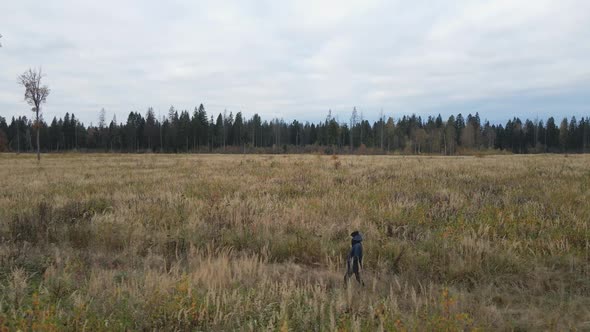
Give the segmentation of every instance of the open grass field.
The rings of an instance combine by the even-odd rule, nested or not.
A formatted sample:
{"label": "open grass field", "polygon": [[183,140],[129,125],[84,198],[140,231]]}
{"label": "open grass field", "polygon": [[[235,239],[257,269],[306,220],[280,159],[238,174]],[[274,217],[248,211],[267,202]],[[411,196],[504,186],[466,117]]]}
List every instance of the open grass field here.
{"label": "open grass field", "polygon": [[[44,155],[39,167],[32,155],[0,154],[0,328],[47,330],[294,330],[299,331],[330,330],[549,330],[590,330],[590,155],[555,155],[460,157],[265,155]],[[364,234],[364,288],[353,281],[347,289],[343,286],[345,257],[350,247],[350,232],[358,229]],[[403,249],[404,253],[396,264],[394,260]]]}

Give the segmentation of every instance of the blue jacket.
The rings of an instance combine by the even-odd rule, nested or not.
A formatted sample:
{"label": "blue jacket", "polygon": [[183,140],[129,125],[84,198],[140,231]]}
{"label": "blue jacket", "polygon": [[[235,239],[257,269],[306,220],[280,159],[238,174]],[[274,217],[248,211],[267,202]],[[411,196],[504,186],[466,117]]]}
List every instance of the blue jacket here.
{"label": "blue jacket", "polygon": [[362,236],[358,233],[353,236],[353,237],[351,241],[352,247],[350,252],[348,256],[349,259],[357,258],[362,267],[362,264],[363,251],[362,242]]}

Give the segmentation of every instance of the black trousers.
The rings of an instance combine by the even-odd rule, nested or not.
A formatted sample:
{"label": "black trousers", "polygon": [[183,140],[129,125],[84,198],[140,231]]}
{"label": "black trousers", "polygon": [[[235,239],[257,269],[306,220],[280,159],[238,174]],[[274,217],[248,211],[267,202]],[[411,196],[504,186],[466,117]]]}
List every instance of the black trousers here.
{"label": "black trousers", "polygon": [[347,261],[347,269],[346,273],[344,277],[344,282],[347,283],[351,276],[354,274],[356,279],[358,283],[364,285],[364,283],[361,279],[360,273],[361,265],[360,260],[359,262],[359,257],[353,256],[354,257],[349,257]]}

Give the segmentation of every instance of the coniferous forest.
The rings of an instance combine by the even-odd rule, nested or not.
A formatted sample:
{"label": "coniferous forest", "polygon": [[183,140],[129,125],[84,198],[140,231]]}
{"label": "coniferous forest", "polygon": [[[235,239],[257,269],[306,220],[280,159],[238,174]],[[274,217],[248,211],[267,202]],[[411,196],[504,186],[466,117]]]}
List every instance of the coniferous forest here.
{"label": "coniferous forest", "polygon": [[[66,113],[63,118],[54,118],[50,121],[40,120],[40,143],[42,152],[86,151],[94,152],[237,153],[304,153],[308,152],[373,154],[379,153],[431,154],[450,155],[494,150],[515,153],[587,153],[590,145],[590,117],[538,120],[522,120],[516,117],[503,124],[492,124],[488,121],[482,121],[478,113],[465,116],[461,114],[444,119],[440,116],[424,118],[414,115],[397,118],[382,117],[377,121],[368,121],[355,108],[346,122],[336,118],[329,111],[325,120],[318,123],[302,122],[295,120],[289,123],[281,119],[262,119],[257,113],[247,120],[241,113],[224,112],[216,116],[208,114],[202,104],[191,113],[186,110],[178,111],[172,105],[167,115],[159,118],[150,107],[143,116],[140,112],[130,112],[125,121],[117,121],[115,116],[110,122],[106,120],[104,109],[99,112],[97,125],[86,125],[78,120],[74,114]],[[37,126],[30,116],[13,117],[10,121],[0,116],[0,152],[23,152],[36,150],[35,131]]]}

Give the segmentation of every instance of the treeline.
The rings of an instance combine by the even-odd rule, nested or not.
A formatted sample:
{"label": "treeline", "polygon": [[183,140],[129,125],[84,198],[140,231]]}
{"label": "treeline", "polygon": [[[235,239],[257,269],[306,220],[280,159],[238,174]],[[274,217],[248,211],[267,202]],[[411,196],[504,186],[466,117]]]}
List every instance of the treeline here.
{"label": "treeline", "polygon": [[179,111],[171,107],[166,117],[158,118],[150,107],[144,115],[138,112],[130,112],[126,121],[119,123],[115,116],[110,123],[105,122],[105,109],[100,111],[98,124],[86,126],[73,115],[66,113],[63,118],[53,118],[49,124],[42,119],[38,125],[26,116],[14,117],[9,125],[4,117],[0,117],[0,151],[31,151],[36,149],[34,135],[35,126],[40,125],[41,150],[47,152],[72,150],[126,152],[209,152],[248,153],[255,152],[278,153],[321,152],[326,153],[377,153],[396,152],[412,154],[429,153],[446,155],[492,149],[509,151],[515,153],[581,153],[586,152],[590,144],[590,118],[563,118],[558,124],[552,116],[545,121],[514,118],[501,125],[482,123],[478,114],[450,116],[445,122],[440,115],[424,119],[417,115],[405,116],[397,119],[382,117],[377,121],[369,122],[354,109],[349,120],[345,122],[339,121],[329,112],[324,122],[314,123],[294,121],[288,124],[281,119],[263,120],[256,114],[247,120],[240,111],[235,114],[226,112],[210,117],[202,104],[191,113],[187,110]]}

